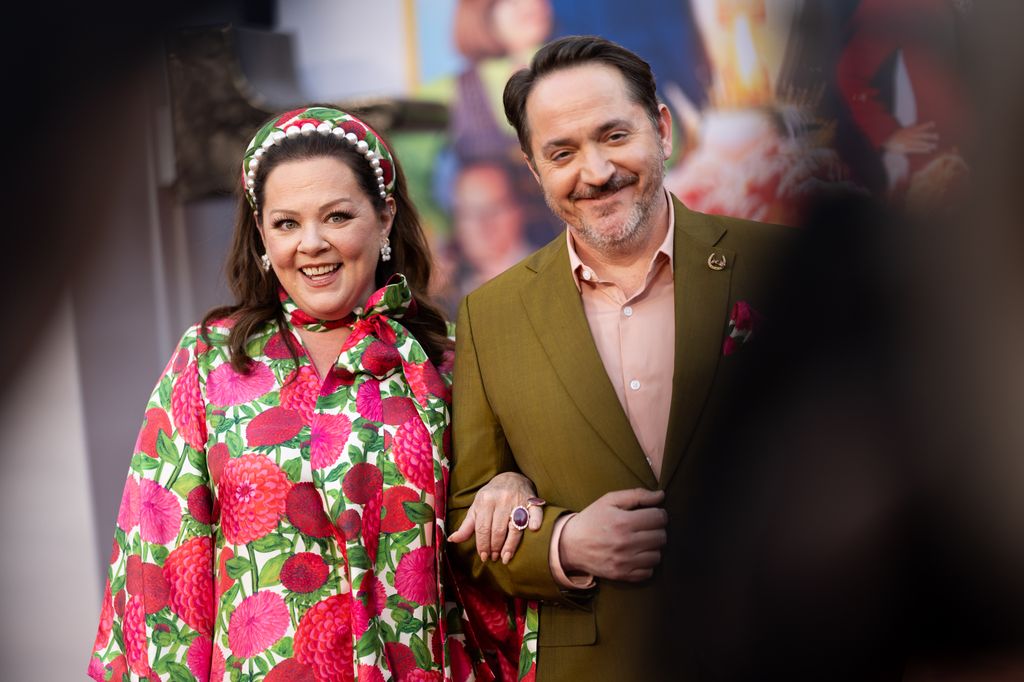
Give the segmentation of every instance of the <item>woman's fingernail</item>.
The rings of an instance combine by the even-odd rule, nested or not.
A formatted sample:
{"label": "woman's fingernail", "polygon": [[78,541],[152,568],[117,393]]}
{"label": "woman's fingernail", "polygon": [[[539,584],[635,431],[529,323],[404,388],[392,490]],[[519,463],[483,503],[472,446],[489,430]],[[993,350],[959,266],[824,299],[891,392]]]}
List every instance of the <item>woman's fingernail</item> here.
{"label": "woman's fingernail", "polygon": [[492,551],[491,558],[493,561],[497,561],[499,558],[499,553],[497,552],[493,552]]}
{"label": "woman's fingernail", "polygon": [[512,556],[508,553],[506,553],[502,555],[502,560],[503,564],[508,564]]}
{"label": "woman's fingernail", "polygon": [[486,563],[488,559],[488,555],[484,552],[481,552],[480,555],[482,561]]}

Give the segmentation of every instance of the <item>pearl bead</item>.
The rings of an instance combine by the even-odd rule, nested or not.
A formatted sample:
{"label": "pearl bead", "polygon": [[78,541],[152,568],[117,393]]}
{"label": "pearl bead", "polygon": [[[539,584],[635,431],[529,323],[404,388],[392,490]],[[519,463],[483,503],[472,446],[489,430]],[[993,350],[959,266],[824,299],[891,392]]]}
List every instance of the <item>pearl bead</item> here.
{"label": "pearl bead", "polygon": [[279,142],[284,139],[285,139],[286,135],[285,131],[278,130],[273,133],[272,138],[273,141],[268,144],[268,147],[275,143]]}
{"label": "pearl bead", "polygon": [[325,121],[316,126],[316,131],[323,135],[326,135],[330,133],[333,127],[331,123]]}
{"label": "pearl bead", "polygon": [[261,147],[257,148],[254,153],[254,158],[259,159],[265,152],[265,147],[261,146]]}
{"label": "pearl bead", "polygon": [[331,134],[338,138],[342,138],[345,136],[345,132],[343,128],[339,127],[336,127],[331,130]]}
{"label": "pearl bead", "polygon": [[309,122],[307,122],[302,124],[300,128],[300,132],[304,135],[308,135],[316,130],[316,126]]}
{"label": "pearl bead", "polygon": [[356,144],[357,140],[358,139],[354,133],[348,132],[345,136],[346,140],[351,144]]}
{"label": "pearl bead", "polygon": [[380,160],[376,158],[372,158],[370,162],[371,167],[375,168],[376,169],[380,168]]}
{"label": "pearl bead", "polygon": [[356,148],[359,153],[364,154],[368,151],[368,144],[363,140],[359,140],[356,144]]}
{"label": "pearl bead", "polygon": [[294,125],[286,127],[285,132],[286,136],[290,138],[294,138],[296,136],[301,132],[299,127]]}
{"label": "pearl bead", "polygon": [[375,175],[380,178],[382,178],[384,173],[383,169],[382,169],[378,167],[374,171]]}

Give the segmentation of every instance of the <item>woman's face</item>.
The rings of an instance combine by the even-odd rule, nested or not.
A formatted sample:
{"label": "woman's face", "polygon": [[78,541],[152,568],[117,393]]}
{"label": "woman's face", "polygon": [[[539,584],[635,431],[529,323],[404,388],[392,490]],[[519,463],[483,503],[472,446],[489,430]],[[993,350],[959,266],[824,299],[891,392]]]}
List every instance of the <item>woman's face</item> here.
{"label": "woman's face", "polygon": [[274,271],[284,288],[301,310],[318,319],[339,319],[364,303],[372,289],[382,241],[389,233],[393,219],[394,199],[388,198],[388,209],[382,216],[359,185],[351,169],[338,159],[327,157],[284,162],[272,169],[265,180],[260,227],[260,232]]}

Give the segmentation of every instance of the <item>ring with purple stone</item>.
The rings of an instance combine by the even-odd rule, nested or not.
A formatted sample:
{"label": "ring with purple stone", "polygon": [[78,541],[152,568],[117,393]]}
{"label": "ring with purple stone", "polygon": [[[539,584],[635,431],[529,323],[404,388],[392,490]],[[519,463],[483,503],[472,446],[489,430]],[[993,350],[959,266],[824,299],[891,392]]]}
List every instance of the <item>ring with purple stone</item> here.
{"label": "ring with purple stone", "polygon": [[529,520],[529,513],[527,507],[519,505],[512,509],[510,516],[510,526],[516,530],[521,531],[525,530],[528,526]]}

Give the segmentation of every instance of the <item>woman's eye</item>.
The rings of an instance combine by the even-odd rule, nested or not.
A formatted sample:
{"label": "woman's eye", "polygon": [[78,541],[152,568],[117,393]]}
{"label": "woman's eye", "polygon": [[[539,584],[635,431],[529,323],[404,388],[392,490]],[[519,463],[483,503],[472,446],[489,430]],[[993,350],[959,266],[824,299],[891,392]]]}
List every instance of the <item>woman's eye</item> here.
{"label": "woman's eye", "polygon": [[347,221],[352,217],[347,214],[338,212],[328,214],[327,222],[332,223],[341,223]]}
{"label": "woman's eye", "polygon": [[288,219],[283,219],[275,222],[274,227],[281,230],[287,230],[294,229],[298,224],[296,221]]}

